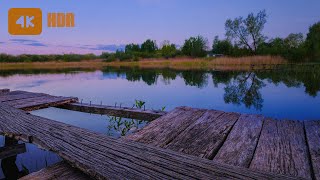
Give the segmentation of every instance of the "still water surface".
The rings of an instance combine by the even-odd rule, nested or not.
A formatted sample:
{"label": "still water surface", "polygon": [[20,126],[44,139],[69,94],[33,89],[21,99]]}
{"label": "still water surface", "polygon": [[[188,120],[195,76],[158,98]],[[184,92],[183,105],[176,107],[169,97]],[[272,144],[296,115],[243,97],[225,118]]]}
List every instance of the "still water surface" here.
{"label": "still water surface", "polygon": [[[125,68],[106,68],[102,70],[90,71],[65,70],[55,71],[44,70],[0,71],[0,88],[8,88],[12,90],[21,90],[46,93],[61,96],[75,96],[84,102],[111,105],[115,104],[125,106],[132,107],[135,100],[141,100],[146,102],[146,108],[158,110],[164,108],[167,112],[178,106],[187,106],[199,108],[204,108],[243,113],[260,114],[270,117],[282,119],[309,120],[320,119],[320,66],[315,66],[306,68],[296,67],[272,71],[258,71],[254,72],[234,71],[180,71],[164,69],[160,70],[144,70],[136,68],[131,69]],[[128,119],[103,115],[97,115],[52,108],[32,112],[32,114],[63,122],[118,138],[143,127],[148,123],[145,121]],[[11,158],[8,164],[1,162],[0,178],[4,178],[7,171],[23,173],[36,171],[62,160],[53,153],[41,150],[31,144],[26,144],[27,151]],[[4,137],[0,137],[0,144],[5,145]]]}
{"label": "still water surface", "polygon": [[[167,111],[171,110],[178,106],[187,106],[245,113],[262,114],[269,117],[301,120],[320,119],[320,98],[319,94],[320,88],[320,66],[302,68],[298,67],[290,70],[284,70],[252,72],[192,71],[154,70],[148,70],[121,68],[106,68],[103,70],[88,72],[70,71],[57,73],[53,72],[40,71],[2,72],[2,77],[0,73],[0,88],[9,88],[13,90],[22,90],[47,93],[55,95],[66,96],[73,96],[77,97],[84,102],[101,103],[109,105],[120,104],[124,106],[132,107],[136,99],[145,101],[147,109],[160,109],[165,106]],[[51,112],[47,110],[43,110],[43,115]]]}

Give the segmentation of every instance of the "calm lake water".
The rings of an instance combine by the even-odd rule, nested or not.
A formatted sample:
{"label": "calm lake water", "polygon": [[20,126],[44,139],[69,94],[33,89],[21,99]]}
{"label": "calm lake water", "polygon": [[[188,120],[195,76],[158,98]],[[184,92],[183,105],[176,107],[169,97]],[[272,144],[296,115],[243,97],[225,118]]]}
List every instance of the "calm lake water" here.
{"label": "calm lake water", "polygon": [[[179,106],[185,106],[254,114],[262,114],[266,116],[281,119],[308,120],[320,119],[320,65],[306,67],[298,66],[272,71],[193,71],[180,71],[165,69],[153,69],[144,70],[137,68],[106,68],[94,71],[64,70],[42,70],[0,71],[0,88],[8,88],[12,90],[21,90],[46,93],[61,96],[74,96],[87,103],[91,102],[96,104],[117,105],[132,107],[136,99],[146,101],[146,108],[159,110],[164,107],[167,112]],[[147,125],[145,121],[76,112],[54,108],[50,108],[32,112],[32,114],[63,122],[109,135],[117,138],[130,133]],[[15,162],[16,167],[9,163],[2,165],[2,169],[9,169],[13,171],[23,171],[33,172],[61,160],[53,153],[41,150],[30,144],[26,144],[27,151],[12,158],[10,162]],[[0,171],[0,179],[4,177],[4,172]],[[0,137],[0,142],[4,147],[4,141]]]}
{"label": "calm lake water", "polygon": [[[79,97],[83,102],[100,104],[113,105],[116,103],[119,105],[132,107],[136,99],[145,101],[147,109],[160,109],[165,106],[167,111],[171,110],[178,106],[187,106],[245,113],[262,114],[269,117],[302,120],[320,119],[320,65],[305,68],[301,67],[271,71],[247,72],[197,71],[148,70],[121,68],[107,68],[100,70],[88,72],[74,71],[75,70],[57,72],[53,71],[9,71],[1,72],[0,77],[0,88],[9,88],[13,90],[24,90],[28,91],[49,93],[54,95]],[[63,119],[62,115],[56,114],[60,110],[53,109],[51,110],[42,110],[36,113],[42,115],[58,116]],[[82,114],[76,117],[81,119]],[[64,114],[65,110],[60,112]]]}

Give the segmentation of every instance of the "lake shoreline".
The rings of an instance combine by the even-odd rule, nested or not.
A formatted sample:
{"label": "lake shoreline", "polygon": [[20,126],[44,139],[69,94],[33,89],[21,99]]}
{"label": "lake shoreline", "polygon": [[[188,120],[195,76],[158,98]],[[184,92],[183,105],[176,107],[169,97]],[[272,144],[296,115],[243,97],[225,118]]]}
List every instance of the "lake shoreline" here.
{"label": "lake shoreline", "polygon": [[233,58],[228,57],[212,58],[203,58],[199,59],[185,58],[161,59],[143,59],[139,61],[122,61],[106,62],[100,59],[96,60],[92,60],[76,62],[51,61],[47,62],[32,62],[10,63],[0,63],[0,70],[10,70],[33,69],[68,69],[72,68],[87,69],[94,69],[99,70],[105,67],[132,67],[147,68],[162,69],[167,68],[175,70],[239,70],[262,69],[272,69],[279,65],[286,65],[287,61],[280,57],[264,56],[253,56],[249,57],[245,57]]}

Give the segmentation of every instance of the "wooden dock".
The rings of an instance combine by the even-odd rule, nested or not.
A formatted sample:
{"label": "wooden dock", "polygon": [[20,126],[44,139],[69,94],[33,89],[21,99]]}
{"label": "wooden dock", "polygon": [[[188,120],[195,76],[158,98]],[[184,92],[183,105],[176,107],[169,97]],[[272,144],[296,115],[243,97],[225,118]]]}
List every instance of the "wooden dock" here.
{"label": "wooden dock", "polygon": [[[24,179],[146,179],[241,179],[320,179],[320,121],[304,121],[276,120],[257,115],[247,115],[213,110],[179,107],[168,113],[155,111],[98,105],[75,103],[76,98],[57,97],[39,93],[31,93],[19,91],[0,91],[0,133],[17,139],[36,144],[61,156],[65,161],[31,174],[23,178]],[[28,110],[41,108],[50,106],[63,107],[67,109],[100,114],[124,115],[130,117],[138,116],[147,117],[154,120],[141,130],[121,139],[116,139],[84,129],[40,117],[35,116],[18,109]],[[46,97],[33,101],[27,99],[35,97]]]}
{"label": "wooden dock", "polygon": [[256,170],[305,178],[308,179],[320,179],[320,121],[304,121],[276,120],[257,115],[246,115],[235,113],[228,113],[220,111],[180,107],[150,123],[149,125],[137,132],[124,138],[126,140],[139,142],[150,145],[212,160],[220,163]]}
{"label": "wooden dock", "polygon": [[71,97],[64,97],[52,96],[47,94],[41,93],[35,93],[23,91],[11,91],[7,89],[3,90],[0,90],[0,103],[3,103],[22,110],[29,111],[45,108],[53,106],[57,106],[70,103],[77,102],[79,98]]}
{"label": "wooden dock", "polygon": [[290,179],[290,177],[266,173],[222,164],[212,161],[194,156],[187,155],[169,150],[140,143],[134,142],[126,142],[122,140],[118,140],[107,136],[80,128],[44,118],[35,116],[2,103],[0,103],[0,133],[16,139],[35,144],[41,147],[52,151],[56,153],[72,166],[91,177],[97,179],[219,179],[223,178],[250,179]]}

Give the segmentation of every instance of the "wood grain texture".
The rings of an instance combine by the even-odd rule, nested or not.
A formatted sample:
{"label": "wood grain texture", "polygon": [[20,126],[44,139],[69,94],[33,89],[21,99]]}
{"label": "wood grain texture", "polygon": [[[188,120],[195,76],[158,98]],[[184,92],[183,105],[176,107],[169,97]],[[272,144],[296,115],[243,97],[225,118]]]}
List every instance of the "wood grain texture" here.
{"label": "wood grain texture", "polygon": [[47,94],[41,93],[35,93],[23,91],[14,91],[0,95],[0,102],[6,103],[6,104],[16,108],[22,109],[26,111],[30,111],[45,108],[52,106],[57,106],[69,103],[73,103],[78,101],[78,98],[70,97],[64,97],[52,96]]}
{"label": "wood grain texture", "polygon": [[237,122],[234,126],[227,139],[213,160],[217,162],[225,163],[231,165],[243,167],[249,167],[249,166],[254,154],[262,128],[263,122],[264,117],[257,115],[241,115]]}
{"label": "wood grain texture", "polygon": [[10,89],[0,89],[0,95],[5,94],[10,92]]}
{"label": "wood grain texture", "polygon": [[1,97],[0,95],[0,102],[3,102],[12,101],[25,99],[38,97],[45,96],[46,96],[46,94],[40,93],[34,93],[23,91],[13,91],[2,95]]}
{"label": "wood grain texture", "polygon": [[107,114],[113,116],[128,118],[143,120],[149,121],[154,120],[166,114],[168,112],[151,110],[146,110],[134,108],[116,107],[112,106],[100,105],[77,103],[72,103],[70,104],[65,104],[58,107],[61,108],[76,111],[97,114]]}
{"label": "wood grain texture", "polygon": [[26,147],[24,143],[22,144],[16,144],[9,146],[1,147],[0,150],[0,159],[4,159],[10,157],[15,156],[19,154],[25,153],[26,151]]}
{"label": "wood grain texture", "polygon": [[311,179],[311,169],[309,160],[308,156],[309,156],[304,133],[304,129],[303,122],[295,121],[266,119],[264,123],[263,127],[256,151],[253,159],[250,166],[250,169],[258,170],[280,174],[296,176],[304,178]]}
{"label": "wood grain texture", "polygon": [[68,164],[65,162],[61,162],[54,165],[48,167],[36,172],[30,174],[19,179],[22,180],[49,180],[47,179],[54,180],[87,180],[91,179],[90,177],[84,174],[80,171],[72,167]]}
{"label": "wood grain texture", "polygon": [[16,108],[26,110],[34,110],[48,107],[53,106],[61,105],[63,104],[75,102],[79,99],[75,98],[69,97],[59,97],[47,95],[45,96],[30,98],[4,102],[4,103]]}
{"label": "wood grain texture", "polygon": [[315,178],[315,179],[320,180],[320,121],[305,121],[305,128],[307,139],[309,150],[311,158],[312,165]]}
{"label": "wood grain texture", "polygon": [[43,118],[28,114],[23,111],[16,109],[2,103],[0,103],[0,133],[21,140],[35,144],[52,151],[58,154],[71,165],[92,177],[98,179],[197,179],[219,179],[223,178],[252,179],[268,179],[272,178],[279,179],[286,179],[291,177],[285,176],[281,176],[253,171],[246,169],[216,163],[212,161],[182,154],[175,152],[135,142],[126,142],[70,125]]}
{"label": "wood grain texture", "polygon": [[163,147],[179,152],[182,152],[188,154],[198,156],[203,158],[212,159],[213,157],[222,145],[230,131],[232,127],[240,116],[240,114],[234,113],[224,113],[220,111],[208,110],[200,117],[185,130],[181,133],[167,145]]}
{"label": "wood grain texture", "polygon": [[137,132],[124,138],[126,140],[140,142],[146,144],[150,144],[159,147],[163,147],[169,143],[199,118],[206,112],[206,110],[200,109],[196,109],[185,107],[178,107],[171,112],[151,122],[149,125]]}

